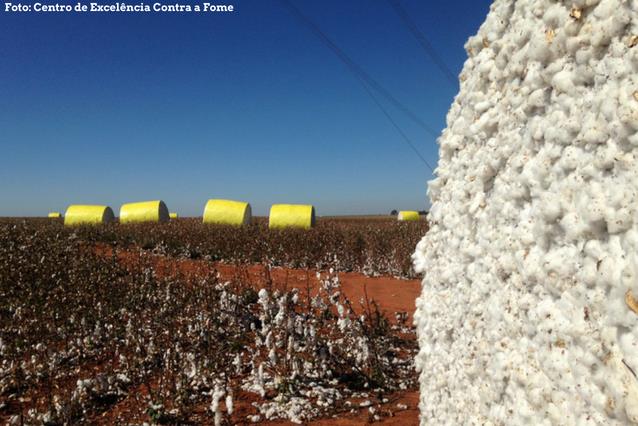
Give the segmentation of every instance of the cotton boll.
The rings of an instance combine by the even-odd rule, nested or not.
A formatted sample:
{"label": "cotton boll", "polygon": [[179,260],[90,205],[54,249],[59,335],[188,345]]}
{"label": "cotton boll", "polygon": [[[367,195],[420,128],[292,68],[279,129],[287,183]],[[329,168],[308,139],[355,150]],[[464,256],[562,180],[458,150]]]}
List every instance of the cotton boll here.
{"label": "cotton boll", "polygon": [[601,126],[595,119],[591,121],[586,121],[583,127],[582,132],[582,138],[585,143],[594,144],[601,144],[605,143],[608,139],[608,135],[602,131],[605,126]]}
{"label": "cotton boll", "polygon": [[598,48],[606,46],[610,44],[612,39],[613,33],[612,34],[613,21],[610,17],[606,21],[600,22],[592,26],[591,35],[591,43],[593,47],[598,47]]}
{"label": "cotton boll", "polygon": [[574,78],[571,72],[567,70],[563,70],[554,75],[552,79],[552,84],[553,88],[559,92],[561,92],[569,94],[573,94],[575,91],[575,87],[573,81]]}
{"label": "cotton boll", "polygon": [[[629,357],[634,357],[634,361],[638,361],[635,357],[636,352],[638,349],[638,340],[636,334],[632,332],[630,332],[622,335],[619,342],[621,351]],[[634,369],[635,371],[638,370],[638,366],[630,362],[630,367]]]}
{"label": "cotton boll", "polygon": [[609,286],[613,283],[616,276],[616,261],[608,256],[600,260],[597,264],[597,284],[605,286]]}
{"label": "cotton boll", "polygon": [[[565,45],[566,50],[569,55],[576,55],[579,50],[585,48],[586,44],[583,38],[578,36],[572,36],[567,38]],[[582,64],[582,61],[577,61],[577,63]]]}
{"label": "cotton boll", "polygon": [[600,227],[605,223],[605,219],[607,208],[603,198],[595,198],[591,199],[583,198],[581,206],[583,206],[579,209],[579,213],[587,223],[591,231],[598,233],[602,232],[603,234],[608,229]]}
{"label": "cotton boll", "polygon": [[528,43],[528,48],[526,52],[530,60],[538,62],[542,64],[547,64],[551,57],[551,52],[549,48],[547,43],[545,34],[537,30],[532,34]]}
{"label": "cotton boll", "polygon": [[600,20],[603,20],[612,16],[617,12],[618,6],[618,0],[601,0],[597,5],[597,7],[593,9],[592,15]]}
{"label": "cotton boll", "polygon": [[225,402],[228,414],[231,415],[233,414],[233,410],[234,406],[233,405],[233,398],[232,391],[231,393],[230,391],[226,397]]}
{"label": "cotton boll", "polygon": [[580,161],[584,154],[582,150],[576,146],[567,146],[563,151],[562,157],[560,161],[563,169],[568,172],[575,169],[580,165]]}
{"label": "cotton boll", "polygon": [[540,108],[544,106],[549,99],[549,95],[545,89],[536,89],[528,98],[528,104],[533,107]]}
{"label": "cotton boll", "polygon": [[626,101],[620,105],[618,109],[618,116],[621,122],[627,126],[634,131],[638,131],[638,111],[637,106],[630,103],[630,101]]}
{"label": "cotton boll", "polygon": [[[540,89],[546,90],[545,82],[543,76],[543,65],[537,62],[527,63],[527,70],[523,84],[531,90],[535,90]],[[519,51],[520,56],[521,55],[525,54],[521,51]]]}
{"label": "cotton boll", "polygon": [[223,397],[225,393],[221,387],[217,385],[212,393],[212,399],[210,409],[214,414],[214,422],[215,426],[220,426],[222,419],[222,415],[219,402],[222,397]]}
{"label": "cotton boll", "polygon": [[611,96],[602,100],[600,107],[600,112],[604,118],[606,122],[611,121],[615,119],[615,112],[618,108],[618,104],[617,100],[615,96]]}
{"label": "cotton boll", "polygon": [[619,185],[611,185],[607,190],[607,198],[609,206],[617,209],[630,205],[632,201],[635,196],[632,190]]}
{"label": "cotton boll", "polygon": [[611,209],[607,210],[606,220],[608,232],[611,234],[616,234],[624,232],[630,229],[633,224],[633,216],[627,208],[622,208],[615,211]]}
{"label": "cotton boll", "polygon": [[623,78],[631,71],[626,68],[624,58],[610,58],[608,62],[607,69],[609,73],[609,77],[615,79],[615,80]]}
{"label": "cotton boll", "polygon": [[554,4],[547,8],[545,13],[542,18],[543,22],[547,27],[554,28],[564,25],[569,18],[569,12],[563,5],[559,4]]}
{"label": "cotton boll", "polygon": [[603,171],[612,169],[615,165],[617,152],[616,146],[610,143],[597,150],[594,162],[594,164],[598,169]]}
{"label": "cotton boll", "polygon": [[626,142],[632,146],[633,147],[638,147],[638,133],[634,133],[627,138]]}
{"label": "cotton boll", "polygon": [[575,60],[576,64],[581,65],[585,65],[589,64],[594,55],[594,48],[590,46],[588,47],[581,48],[575,52]]}

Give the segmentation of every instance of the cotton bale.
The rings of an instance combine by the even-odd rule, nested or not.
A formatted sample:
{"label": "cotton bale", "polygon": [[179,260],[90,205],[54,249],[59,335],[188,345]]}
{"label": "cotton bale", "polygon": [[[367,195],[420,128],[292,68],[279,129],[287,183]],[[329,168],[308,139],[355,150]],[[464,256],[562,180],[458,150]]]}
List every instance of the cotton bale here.
{"label": "cotton bale", "polygon": [[273,204],[270,210],[269,221],[269,228],[298,228],[309,229],[315,225],[315,208],[311,205],[277,204]]}
{"label": "cotton bale", "polygon": [[62,218],[62,214],[59,212],[52,212],[48,213],[48,218]]}
{"label": "cotton bale", "polygon": [[171,212],[170,214],[169,212],[169,217],[171,220],[178,219],[178,214],[176,213]]}
{"label": "cotton bale", "polygon": [[64,223],[66,226],[85,225],[92,225],[103,224],[111,222],[115,219],[113,211],[110,207],[102,205],[72,205],[68,207],[64,216]]}
{"label": "cotton bale", "polygon": [[220,224],[240,226],[250,224],[252,219],[252,214],[251,205],[246,202],[218,199],[210,199],[206,204],[203,216],[203,222],[209,224]]}
{"label": "cotton bale", "polygon": [[160,200],[156,200],[150,201],[129,203],[122,205],[120,211],[120,223],[124,224],[129,223],[158,222],[167,222],[169,219],[169,212],[165,203]]}
{"label": "cotton bale", "polygon": [[398,214],[398,218],[397,216],[398,221],[416,221],[420,220],[419,212],[415,211],[400,211]]}

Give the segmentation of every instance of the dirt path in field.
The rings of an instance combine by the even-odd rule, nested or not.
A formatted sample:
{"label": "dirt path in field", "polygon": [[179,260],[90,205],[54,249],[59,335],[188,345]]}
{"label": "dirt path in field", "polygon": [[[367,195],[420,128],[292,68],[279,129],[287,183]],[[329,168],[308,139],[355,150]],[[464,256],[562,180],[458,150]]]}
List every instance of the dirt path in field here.
{"label": "dirt path in field", "polygon": [[[271,285],[277,289],[298,288],[303,296],[309,290],[311,295],[315,295],[319,287],[319,280],[315,269],[306,270],[275,267],[269,270],[263,265],[234,265],[226,263],[186,259],[175,259],[138,250],[116,250],[119,261],[128,266],[133,267],[141,264],[150,264],[159,277],[182,276],[188,278],[205,277],[218,272],[221,281],[235,280],[247,283],[258,289]],[[407,312],[410,322],[415,309],[415,301],[421,291],[420,280],[406,280],[388,276],[370,277],[354,272],[338,272],[341,288],[345,296],[351,300],[356,309],[359,304],[359,300],[367,295],[369,300],[373,300],[394,319],[394,312]],[[111,247],[99,246],[98,253],[108,256],[112,255]],[[321,278],[326,279],[328,272],[321,272]]]}
{"label": "dirt path in field", "polygon": [[[302,270],[276,267],[269,269],[262,265],[234,265],[203,260],[177,259],[154,254],[137,249],[117,249],[114,254],[112,247],[100,245],[97,249],[98,254],[109,257],[115,255],[120,263],[129,268],[137,268],[141,266],[150,266],[159,277],[183,277],[187,279],[202,278],[217,273],[222,281],[231,280],[246,283],[256,289],[268,286],[278,289],[286,289],[298,288],[303,296],[309,291],[312,297],[319,290],[319,280],[316,270]],[[342,293],[351,300],[355,309],[360,308],[359,300],[367,295],[369,301],[374,300],[394,323],[394,312],[407,312],[410,324],[415,307],[415,300],[419,296],[421,288],[419,280],[404,280],[386,276],[378,277],[368,277],[360,273],[340,272],[339,277]],[[382,418],[374,422],[396,426],[418,425],[418,408],[419,390],[411,389],[388,396],[392,402],[379,405],[377,413]],[[338,417],[318,419],[304,424],[316,426],[347,426],[370,424],[371,416],[368,408],[357,408],[353,412],[341,413]],[[113,424],[119,415],[125,412],[135,412],[139,410],[139,403],[134,391],[94,421],[97,425]],[[251,407],[251,401],[255,400],[256,396],[247,394],[237,396],[233,425],[252,424],[244,420]],[[210,416],[203,407],[200,424],[212,424]],[[294,425],[286,421],[262,421],[258,424],[279,425]],[[328,273],[321,272],[321,279],[325,279]],[[373,406],[377,407],[377,401]]]}

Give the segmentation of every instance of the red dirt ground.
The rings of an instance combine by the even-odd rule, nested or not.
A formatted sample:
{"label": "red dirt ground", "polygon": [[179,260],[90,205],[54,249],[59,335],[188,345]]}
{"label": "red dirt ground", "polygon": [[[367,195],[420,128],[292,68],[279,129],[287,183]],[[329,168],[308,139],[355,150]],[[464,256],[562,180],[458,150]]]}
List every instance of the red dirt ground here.
{"label": "red dirt ground", "polygon": [[[189,278],[203,277],[217,272],[222,280],[238,278],[256,288],[262,288],[270,282],[273,288],[297,288],[304,293],[309,288],[312,296],[317,292],[319,281],[314,270],[289,269],[276,267],[269,271],[262,265],[240,266],[202,260],[174,259],[137,250],[120,250],[115,251],[118,260],[128,268],[138,267],[142,264],[151,265],[158,276],[162,277],[175,276],[183,276]],[[421,288],[419,280],[404,280],[386,276],[378,277],[368,277],[359,273],[339,272],[339,276],[342,292],[352,301],[356,308],[359,300],[367,295],[370,300],[374,300],[387,313],[390,320],[394,321],[394,312],[407,312],[411,321],[415,306],[415,299],[419,296]],[[418,390],[412,389],[389,396],[391,403],[381,405],[382,418],[379,423],[396,426],[418,424],[418,407],[419,395]],[[325,418],[312,421],[306,424],[318,426],[347,426],[369,424],[368,408],[360,408],[354,413],[345,413],[337,418]],[[129,411],[137,411],[139,395],[132,391],[126,398],[118,403],[94,421],[98,424],[105,425],[114,423],[119,414]],[[250,394],[236,395],[234,419],[237,419],[235,424],[250,424],[240,420],[246,415],[236,416],[242,412],[248,412],[251,403],[254,399]],[[97,246],[97,253],[107,256],[113,256],[112,248],[107,246]],[[278,421],[264,421],[259,424],[280,425],[291,425],[294,423]],[[402,410],[397,408],[397,404],[404,404],[408,409]],[[327,272],[322,272],[322,277],[326,276]],[[203,419],[205,425],[210,422]],[[145,389],[138,389],[143,393]]]}
{"label": "red dirt ground", "polygon": [[[275,288],[297,288],[304,294],[309,280],[311,294],[315,295],[319,281],[316,276],[317,271],[313,269],[308,270],[292,269],[276,267],[269,271],[262,265],[239,266],[226,263],[201,260],[175,259],[133,250],[118,250],[117,254],[119,261],[128,266],[139,265],[140,261],[149,261],[158,276],[170,276],[203,277],[217,271],[222,281],[239,278],[257,288],[263,288],[269,280]],[[339,272],[339,277],[342,291],[355,305],[367,294],[368,298],[377,302],[381,308],[389,314],[396,312],[407,312],[411,321],[412,315],[415,309],[415,301],[421,290],[420,280],[405,280],[387,276],[369,277],[359,273],[349,272]],[[110,247],[99,246],[98,252],[107,256],[112,255]],[[322,278],[327,277],[327,272],[321,272]]]}

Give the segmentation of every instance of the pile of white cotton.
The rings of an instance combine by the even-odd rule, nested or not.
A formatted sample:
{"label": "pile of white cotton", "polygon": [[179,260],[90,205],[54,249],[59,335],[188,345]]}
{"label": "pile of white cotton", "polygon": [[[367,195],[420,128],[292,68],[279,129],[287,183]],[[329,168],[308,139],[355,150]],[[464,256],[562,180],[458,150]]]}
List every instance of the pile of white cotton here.
{"label": "pile of white cotton", "polygon": [[421,386],[421,424],[638,424],[638,202],[638,0],[496,0],[479,32],[466,43],[468,59],[460,76],[461,88],[447,116],[447,128],[440,139],[440,158],[435,179],[429,185],[431,229],[419,244],[413,260],[425,276],[416,312],[420,349],[417,359]]}

